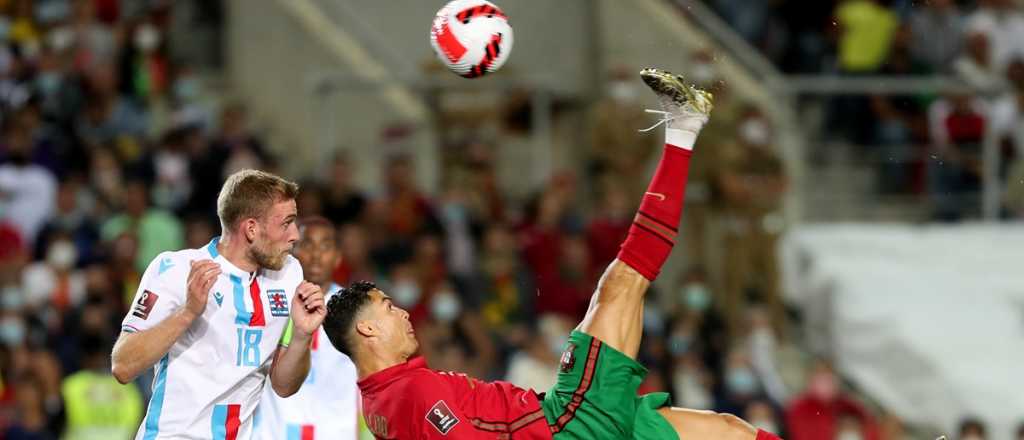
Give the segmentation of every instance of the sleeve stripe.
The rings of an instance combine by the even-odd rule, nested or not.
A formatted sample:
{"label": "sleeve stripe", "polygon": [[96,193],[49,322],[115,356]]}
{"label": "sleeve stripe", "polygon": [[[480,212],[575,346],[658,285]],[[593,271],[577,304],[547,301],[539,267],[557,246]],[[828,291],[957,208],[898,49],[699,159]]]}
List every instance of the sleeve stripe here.
{"label": "sleeve stripe", "polygon": [[288,347],[291,342],[293,334],[293,321],[289,318],[284,331],[278,345],[284,347]]}

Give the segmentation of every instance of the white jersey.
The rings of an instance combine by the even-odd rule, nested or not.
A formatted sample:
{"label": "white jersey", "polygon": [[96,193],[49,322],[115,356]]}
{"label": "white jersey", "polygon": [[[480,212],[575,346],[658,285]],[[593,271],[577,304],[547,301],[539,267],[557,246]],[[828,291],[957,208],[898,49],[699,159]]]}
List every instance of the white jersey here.
{"label": "white jersey", "polygon": [[247,440],[252,438],[254,413],[265,387],[274,352],[288,323],[291,300],[303,277],[300,263],[289,255],[281,271],[260,270],[253,274],[241,270],[219,255],[215,238],[206,248],[162,253],[148,266],[132,305],[122,325],[123,332],[144,331],[154,326],[185,305],[190,261],[212,259],[220,265],[222,272],[211,289],[205,311],[156,364],[152,395],[145,418],[136,435],[136,440],[179,439]]}
{"label": "white jersey", "polygon": [[[258,409],[257,437],[266,440],[356,440],[358,434],[359,398],[356,369],[351,360],[332,346],[321,326],[313,337],[311,348],[311,368],[306,380],[298,392],[287,398],[281,398],[268,386]],[[329,294],[336,294],[340,288],[333,285]]]}

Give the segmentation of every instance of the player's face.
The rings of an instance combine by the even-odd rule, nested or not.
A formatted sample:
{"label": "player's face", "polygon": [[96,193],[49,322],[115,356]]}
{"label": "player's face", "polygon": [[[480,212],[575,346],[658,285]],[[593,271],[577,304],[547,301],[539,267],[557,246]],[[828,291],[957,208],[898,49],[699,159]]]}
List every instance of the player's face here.
{"label": "player's face", "polygon": [[275,203],[265,217],[259,221],[259,231],[256,239],[250,248],[250,257],[260,266],[272,270],[280,270],[284,265],[285,259],[292,250],[293,246],[299,239],[299,233],[296,223],[297,209],[295,200],[286,200]]}
{"label": "player's face", "polygon": [[330,283],[333,271],[337,266],[340,260],[340,253],[337,245],[336,234],[333,228],[323,225],[315,225],[304,228],[301,232],[301,239],[296,245],[294,254],[301,264],[306,279],[313,283],[324,286]]}
{"label": "player's face", "polygon": [[375,320],[380,329],[383,346],[392,347],[401,355],[410,356],[415,352],[418,346],[408,312],[394,304],[391,299],[380,290],[373,290],[370,294],[373,299]]}

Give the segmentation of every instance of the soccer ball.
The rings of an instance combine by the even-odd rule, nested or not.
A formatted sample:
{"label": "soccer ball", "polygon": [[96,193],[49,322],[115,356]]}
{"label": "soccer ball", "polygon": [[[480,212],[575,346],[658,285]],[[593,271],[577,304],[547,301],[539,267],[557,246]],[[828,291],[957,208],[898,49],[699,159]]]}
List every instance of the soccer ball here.
{"label": "soccer ball", "polygon": [[501,67],[507,60],[513,45],[513,32],[507,17],[502,10],[490,2],[483,0],[452,0],[439,10],[433,22],[430,33],[431,44],[439,59],[454,73],[467,78],[476,78],[495,71]]}

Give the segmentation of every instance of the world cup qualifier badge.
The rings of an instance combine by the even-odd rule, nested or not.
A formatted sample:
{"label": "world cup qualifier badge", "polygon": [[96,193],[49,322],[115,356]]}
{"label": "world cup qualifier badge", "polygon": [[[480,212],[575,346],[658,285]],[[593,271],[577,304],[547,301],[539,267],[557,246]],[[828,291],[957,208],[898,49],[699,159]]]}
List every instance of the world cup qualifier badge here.
{"label": "world cup qualifier badge", "polygon": [[148,317],[158,299],[158,295],[146,289],[132,307],[132,315],[144,320],[148,319]]}
{"label": "world cup qualifier badge", "polygon": [[272,289],[267,292],[270,308],[271,315],[277,317],[285,317],[289,316],[289,311],[287,297],[284,290],[280,289]]}
{"label": "world cup qualifier badge", "polygon": [[562,373],[566,373],[570,372],[573,368],[575,364],[575,359],[574,352],[576,348],[575,344],[569,343],[566,349],[563,353],[560,359],[560,370]]}

